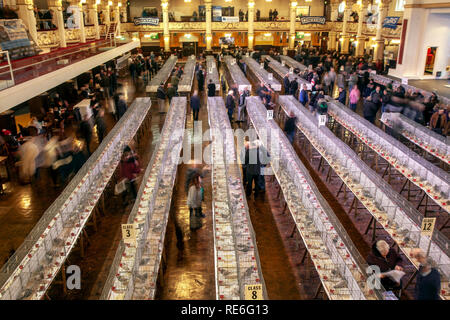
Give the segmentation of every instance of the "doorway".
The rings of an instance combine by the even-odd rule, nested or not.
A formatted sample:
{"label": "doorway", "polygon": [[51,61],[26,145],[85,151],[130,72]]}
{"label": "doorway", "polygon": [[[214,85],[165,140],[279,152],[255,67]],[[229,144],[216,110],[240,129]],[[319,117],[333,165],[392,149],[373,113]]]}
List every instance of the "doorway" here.
{"label": "doorway", "polygon": [[196,55],[197,49],[197,43],[195,42],[183,42],[183,56],[185,56]]}
{"label": "doorway", "polygon": [[424,75],[432,75],[433,73],[436,55],[437,49],[437,47],[429,47],[427,48],[426,59],[425,64]]}

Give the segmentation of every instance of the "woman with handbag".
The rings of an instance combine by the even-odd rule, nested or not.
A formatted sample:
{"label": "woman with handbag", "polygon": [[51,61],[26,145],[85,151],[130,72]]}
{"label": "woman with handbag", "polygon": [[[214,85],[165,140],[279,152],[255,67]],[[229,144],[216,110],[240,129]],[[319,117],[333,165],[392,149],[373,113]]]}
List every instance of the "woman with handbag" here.
{"label": "woman with handbag", "polygon": [[202,224],[201,220],[202,214],[201,209],[203,197],[203,193],[201,185],[201,177],[199,173],[194,173],[192,177],[187,179],[186,183],[188,195],[187,200],[187,204],[189,208],[190,216],[190,230],[194,231],[201,228]]}

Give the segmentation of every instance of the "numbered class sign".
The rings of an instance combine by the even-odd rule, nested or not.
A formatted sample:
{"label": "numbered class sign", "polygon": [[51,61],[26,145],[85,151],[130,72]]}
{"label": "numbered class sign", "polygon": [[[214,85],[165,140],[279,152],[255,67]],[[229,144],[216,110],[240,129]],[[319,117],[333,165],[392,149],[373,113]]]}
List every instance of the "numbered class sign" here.
{"label": "numbered class sign", "polygon": [[274,74],[270,73],[268,75],[268,80],[273,80],[273,75]]}
{"label": "numbered class sign", "polygon": [[267,120],[272,120],[273,118],[273,110],[267,110]]}
{"label": "numbered class sign", "polygon": [[264,63],[260,63],[260,68],[263,69],[264,67]]}
{"label": "numbered class sign", "polygon": [[290,69],[289,67],[289,73],[292,74],[293,74],[294,69],[293,68],[292,66]]}
{"label": "numbered class sign", "polygon": [[213,73],[213,69],[211,66],[209,69],[209,73],[212,74]]}
{"label": "numbered class sign", "polygon": [[284,68],[285,64],[285,61],[283,60],[282,59],[281,64]]}
{"label": "numbered class sign", "polygon": [[245,300],[263,300],[262,284],[256,284],[254,285],[246,285],[245,288]]}
{"label": "numbered class sign", "polygon": [[431,237],[433,233],[435,225],[436,218],[434,217],[432,218],[423,218],[421,228],[421,234],[425,236]]}
{"label": "numbered class sign", "polygon": [[249,57],[249,53],[247,51],[246,56],[247,57]]}
{"label": "numbered class sign", "polygon": [[319,115],[319,127],[321,126],[325,126],[327,121],[327,115]]}
{"label": "numbered class sign", "polygon": [[122,224],[122,237],[125,243],[134,243],[136,239],[136,234],[135,225],[133,224]]}
{"label": "numbered class sign", "polygon": [[231,65],[235,65],[236,63],[236,59],[232,59],[231,61]]}

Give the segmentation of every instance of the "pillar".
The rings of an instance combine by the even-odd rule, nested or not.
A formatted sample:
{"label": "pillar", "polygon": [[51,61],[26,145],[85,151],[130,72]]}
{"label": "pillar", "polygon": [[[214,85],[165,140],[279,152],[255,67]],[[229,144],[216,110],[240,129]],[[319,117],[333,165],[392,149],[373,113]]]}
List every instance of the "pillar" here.
{"label": "pillar", "polygon": [[88,3],[88,10],[90,18],[90,21],[92,21],[94,25],[95,35],[95,39],[100,39],[100,31],[98,17],[98,8],[96,0],[90,0]]}
{"label": "pillar", "polygon": [[[333,23],[332,29],[329,33],[328,44],[328,50],[332,50],[333,51],[337,49],[337,45],[336,41],[337,33],[334,29],[334,25]],[[332,0],[331,3],[331,14],[330,18],[331,22],[336,22],[338,17],[338,14],[339,0]]]}
{"label": "pillar", "polygon": [[378,4],[379,6],[378,11],[379,13],[377,23],[376,41],[376,45],[374,55],[373,57],[374,61],[383,60],[384,52],[384,39],[382,36],[382,30],[383,22],[387,14],[389,7],[390,0],[380,0]]}
{"label": "pillar", "polygon": [[162,5],[163,17],[163,22],[164,48],[165,52],[170,52],[170,42],[169,23],[168,4],[168,0],[162,0],[161,7]]}
{"label": "pillar", "polygon": [[18,8],[18,17],[21,19],[28,30],[32,39],[36,44],[37,45],[38,44],[37,39],[37,30],[36,26],[37,22],[34,13],[33,8],[34,10],[34,4],[33,0],[17,0],[16,4]]}
{"label": "pillar", "polygon": [[205,5],[206,15],[205,20],[206,18],[206,51],[210,52],[212,49],[212,0],[205,0]]}
{"label": "pillar", "polygon": [[369,0],[362,0],[359,7],[358,14],[358,19],[357,40],[357,44],[355,52],[356,57],[357,56],[363,56],[364,54],[365,42],[365,38],[362,34],[364,17],[365,17],[367,13],[367,9],[369,4]]}
{"label": "pillar", "polygon": [[53,15],[55,16],[57,31],[58,38],[60,47],[67,47],[65,35],[65,29],[62,10],[62,1],[60,0],[48,0],[48,6],[50,10],[53,10]]}
{"label": "pillar", "polygon": [[102,11],[103,13],[104,19],[104,23],[107,29],[111,22],[110,7],[112,5],[112,1],[104,0],[105,2],[105,4]]}
{"label": "pillar", "polygon": [[343,42],[342,40],[341,49],[341,53],[346,54],[349,52],[349,43],[350,35],[348,34],[347,27],[348,22],[350,15],[352,11],[352,6],[354,2],[347,0],[344,12],[342,36]]}
{"label": "pillar", "polygon": [[79,25],[80,41],[81,43],[85,43],[86,41],[86,36],[84,24],[83,11],[83,6],[81,2],[75,2],[78,4],[80,12],[80,20]]}
{"label": "pillar", "polygon": [[122,6],[122,2],[118,1],[114,9],[115,20],[113,21],[117,24],[116,25],[117,34],[120,35],[121,31],[120,29],[121,25],[120,14],[120,10]]}
{"label": "pillar", "polygon": [[289,42],[289,50],[293,50],[295,45],[295,38],[296,32],[295,28],[296,20],[296,12],[297,2],[295,1],[291,1],[290,6],[290,23]]}
{"label": "pillar", "polygon": [[253,50],[254,46],[254,8],[255,4],[254,0],[250,0],[248,3],[248,50]]}

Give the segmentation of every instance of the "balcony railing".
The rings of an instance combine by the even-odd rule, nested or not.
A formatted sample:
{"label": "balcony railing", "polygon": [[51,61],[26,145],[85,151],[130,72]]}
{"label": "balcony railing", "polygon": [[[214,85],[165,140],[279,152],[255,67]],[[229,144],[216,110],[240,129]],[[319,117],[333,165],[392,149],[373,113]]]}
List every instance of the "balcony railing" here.
{"label": "balcony railing", "polygon": [[[331,31],[342,32],[342,22],[327,22],[323,25],[317,24],[302,25],[298,20],[296,23],[296,31],[323,32],[327,32]],[[259,21],[254,23],[254,30],[257,31],[288,32],[290,28],[290,21]],[[188,32],[205,32],[206,28],[206,22],[169,22],[169,30],[172,32]],[[212,22],[212,31],[235,31],[246,32],[248,29],[248,22],[231,23],[225,22]],[[121,27],[123,31],[130,32],[163,32],[163,24],[161,23],[156,26],[136,26],[132,23],[124,23]],[[395,29],[383,28],[382,35],[387,38],[400,38],[401,32],[401,26],[399,26]],[[362,34],[367,37],[376,36],[376,25],[369,25],[364,23]],[[347,25],[348,33],[357,35],[358,23],[349,21]]]}

